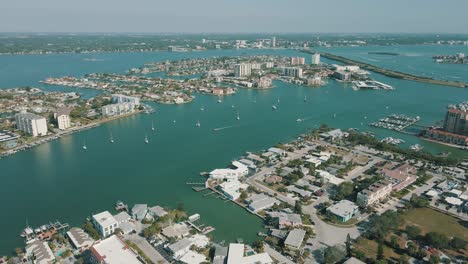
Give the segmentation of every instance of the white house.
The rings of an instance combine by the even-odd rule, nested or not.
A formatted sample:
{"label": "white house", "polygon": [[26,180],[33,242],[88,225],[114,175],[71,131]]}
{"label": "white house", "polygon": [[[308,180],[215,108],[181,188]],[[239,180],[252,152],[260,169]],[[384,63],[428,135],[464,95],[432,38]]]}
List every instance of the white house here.
{"label": "white house", "polygon": [[94,224],[96,228],[101,234],[103,237],[107,237],[113,234],[115,230],[115,229],[119,227],[119,223],[118,222],[108,211],[105,211],[98,214],[93,215],[92,218]]}
{"label": "white house", "polygon": [[210,178],[220,180],[234,180],[247,175],[248,173],[248,167],[245,165],[237,161],[233,161],[232,164],[233,168],[223,169],[216,169],[210,172]]}

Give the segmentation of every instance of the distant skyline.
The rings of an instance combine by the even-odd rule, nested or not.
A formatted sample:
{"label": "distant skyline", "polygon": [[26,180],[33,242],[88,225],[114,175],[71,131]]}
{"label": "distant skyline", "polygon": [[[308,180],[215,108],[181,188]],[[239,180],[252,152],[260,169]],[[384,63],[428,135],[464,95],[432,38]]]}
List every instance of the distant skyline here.
{"label": "distant skyline", "polygon": [[468,34],[468,20],[465,15],[468,8],[468,0],[353,0],[291,0],[287,1],[271,0],[135,0],[131,1],[117,0],[82,0],[78,1],[48,0],[3,1],[0,10],[0,32],[118,32],[161,33],[168,32],[199,33],[272,33],[276,32],[289,33],[458,33]]}

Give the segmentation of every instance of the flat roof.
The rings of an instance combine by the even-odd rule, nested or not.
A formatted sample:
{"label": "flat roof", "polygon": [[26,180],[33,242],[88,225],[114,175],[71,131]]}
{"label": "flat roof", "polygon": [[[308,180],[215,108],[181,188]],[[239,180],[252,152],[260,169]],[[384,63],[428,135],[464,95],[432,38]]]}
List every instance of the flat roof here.
{"label": "flat roof", "polygon": [[96,257],[100,261],[104,260],[108,264],[142,264],[137,258],[137,256],[129,246],[125,244],[122,240],[115,235],[113,235],[106,239],[105,239],[91,247],[91,251]]}
{"label": "flat roof", "polygon": [[301,245],[306,233],[306,231],[301,229],[293,229],[288,235],[285,241],[284,242],[285,245],[289,245],[294,247],[299,248]]}
{"label": "flat roof", "polygon": [[93,219],[100,225],[104,227],[105,227],[115,224],[113,223],[117,223],[117,220],[108,212],[110,211],[105,211],[98,214],[93,215]]}

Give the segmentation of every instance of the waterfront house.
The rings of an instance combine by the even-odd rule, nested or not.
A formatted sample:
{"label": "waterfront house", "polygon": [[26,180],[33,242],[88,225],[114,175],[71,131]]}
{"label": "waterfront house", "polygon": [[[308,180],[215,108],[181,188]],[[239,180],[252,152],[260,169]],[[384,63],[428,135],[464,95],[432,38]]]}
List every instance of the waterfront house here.
{"label": "waterfront house", "polygon": [[94,240],[85,232],[80,228],[74,227],[67,232],[67,235],[75,248],[79,250],[88,248],[89,247],[94,243]]}
{"label": "waterfront house", "polygon": [[107,211],[105,211],[98,214],[96,214],[92,216],[92,220],[96,228],[101,235],[103,237],[107,237],[113,234],[115,230],[115,229],[119,227],[117,220]]}
{"label": "waterfront house", "polygon": [[159,206],[155,206],[148,208],[148,212],[152,217],[156,218],[160,218],[168,214],[166,210],[163,208]]}
{"label": "waterfront house", "polygon": [[197,264],[206,263],[206,259],[205,255],[199,253],[191,250],[190,249],[187,253],[182,256],[179,260],[179,262],[186,264]]}
{"label": "waterfront house", "polygon": [[218,189],[227,197],[232,200],[236,200],[240,197],[241,193],[241,190],[244,189],[244,190],[248,188],[248,185],[237,180],[229,180],[231,181],[227,181],[223,182],[217,186],[217,190]]}
{"label": "waterfront house", "polygon": [[318,136],[321,136],[319,137],[325,140],[332,141],[338,140],[342,138],[345,134],[339,129],[335,129],[327,132],[322,133]]}
{"label": "waterfront house", "polygon": [[215,264],[225,264],[228,252],[228,248],[226,247],[219,246],[215,246],[215,248],[212,263]]}
{"label": "waterfront house", "polygon": [[173,257],[173,258],[177,259],[188,253],[189,250],[193,243],[191,240],[184,238],[168,246],[169,251],[172,253]]}
{"label": "waterfront house", "polygon": [[132,208],[131,210],[132,218],[140,221],[144,219],[147,213],[148,209],[147,204],[135,204]]}
{"label": "waterfront house", "polygon": [[248,206],[248,209],[256,213],[262,210],[264,210],[270,208],[275,204],[279,205],[281,202],[275,198],[269,196],[262,193],[254,195],[247,199],[250,202]]}
{"label": "waterfront house", "polygon": [[54,254],[46,241],[36,240],[26,245],[25,249],[25,253],[28,258],[33,256],[36,258],[34,263],[39,264],[46,264],[53,263],[55,262],[55,258]]}
{"label": "waterfront house", "polygon": [[236,180],[241,177],[246,176],[248,173],[248,167],[241,163],[237,161],[233,161],[232,164],[232,168],[222,169],[216,169],[210,172],[210,178],[218,180]]}
{"label": "waterfront house", "polygon": [[341,201],[327,208],[326,210],[328,217],[336,217],[339,221],[344,223],[350,220],[355,214],[359,212],[359,210],[358,206],[354,203],[348,200],[341,200]]}
{"label": "waterfront house", "polygon": [[270,264],[274,263],[268,253],[255,254],[247,256],[244,256],[245,247],[244,244],[240,244],[232,243],[229,246],[227,258],[227,264]]}
{"label": "waterfront house", "polygon": [[119,264],[123,263],[128,264],[141,264],[137,254],[121,239],[117,236],[113,235],[91,246],[90,251],[90,263],[95,264]]}
{"label": "waterfront house", "polygon": [[295,250],[299,250],[301,247],[303,241],[306,234],[306,231],[301,229],[294,229],[290,231],[284,242],[284,244],[288,249]]}
{"label": "waterfront house", "polygon": [[271,217],[276,219],[279,228],[282,229],[289,227],[297,227],[302,225],[302,220],[299,214],[293,214],[282,212],[270,212],[267,214],[271,216]]}
{"label": "waterfront house", "polygon": [[180,238],[188,236],[190,233],[190,228],[185,224],[181,223],[177,223],[162,229],[162,233],[165,237],[170,238]]}

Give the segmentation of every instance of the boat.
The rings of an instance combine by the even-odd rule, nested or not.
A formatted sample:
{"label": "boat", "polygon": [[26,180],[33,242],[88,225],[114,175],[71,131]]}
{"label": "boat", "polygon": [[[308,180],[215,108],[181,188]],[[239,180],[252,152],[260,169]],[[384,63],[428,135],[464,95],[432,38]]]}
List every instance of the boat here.
{"label": "boat", "polygon": [[196,124],[196,127],[200,127],[201,125],[199,119]]}
{"label": "boat", "polygon": [[219,103],[222,103],[222,100],[220,99],[219,98],[217,102]]}
{"label": "boat", "polygon": [[304,121],[300,118],[296,119],[296,122],[300,122]]}
{"label": "boat", "polygon": [[24,228],[20,235],[21,237],[26,238],[34,234],[34,230],[29,226],[25,227],[27,228]]}
{"label": "boat", "polygon": [[240,116],[238,111],[237,114],[237,115],[236,119],[239,120],[240,120]]}
{"label": "boat", "polygon": [[87,150],[86,142],[84,141],[82,148],[85,150]]}
{"label": "boat", "polygon": [[200,109],[200,111],[204,111],[205,109],[203,105],[202,105]]}
{"label": "boat", "polygon": [[146,134],[145,137],[144,141],[147,145],[149,142],[149,140]]}
{"label": "boat", "polygon": [[176,120],[173,120],[174,125],[176,122]]}
{"label": "boat", "polygon": [[410,150],[414,151],[418,152],[416,151],[421,151],[423,148],[421,145],[417,144],[413,145],[412,144],[409,148]]}
{"label": "boat", "polygon": [[233,105],[231,105],[231,108],[235,108],[235,106]]}
{"label": "boat", "polygon": [[277,103],[280,103],[280,98],[278,98],[277,101]]}
{"label": "boat", "polygon": [[155,121],[152,121],[152,125],[151,130],[154,131],[155,131],[154,122]]}
{"label": "boat", "polygon": [[333,116],[333,118],[336,118],[336,113],[334,113]]}
{"label": "boat", "polygon": [[307,100],[307,96],[304,96],[304,102],[308,101]]}
{"label": "boat", "polygon": [[277,107],[274,105],[272,105],[272,109],[275,110],[277,110]]}
{"label": "boat", "polygon": [[114,140],[111,132],[110,135],[109,141],[110,143],[114,143]]}

